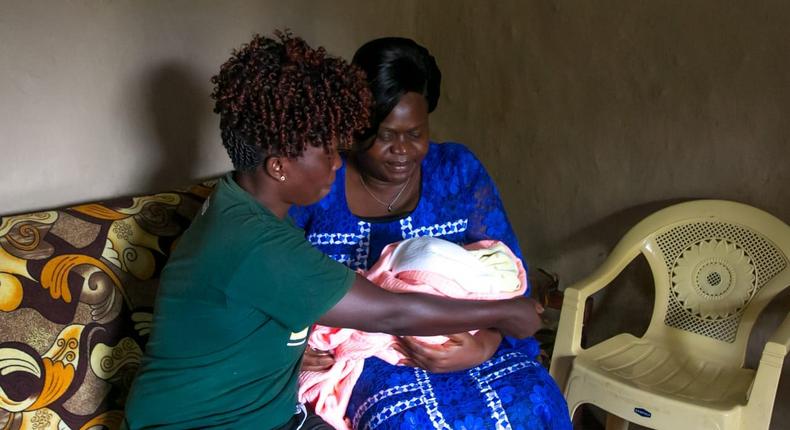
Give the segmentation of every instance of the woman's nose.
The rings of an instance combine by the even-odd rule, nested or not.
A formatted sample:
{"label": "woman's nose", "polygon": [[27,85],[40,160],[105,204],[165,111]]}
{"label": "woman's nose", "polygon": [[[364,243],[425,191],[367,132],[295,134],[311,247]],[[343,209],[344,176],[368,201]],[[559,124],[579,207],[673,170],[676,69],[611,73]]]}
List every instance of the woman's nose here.
{"label": "woman's nose", "polygon": [[403,135],[399,135],[399,136],[392,145],[391,149],[393,153],[402,154],[406,153],[407,149],[405,138]]}

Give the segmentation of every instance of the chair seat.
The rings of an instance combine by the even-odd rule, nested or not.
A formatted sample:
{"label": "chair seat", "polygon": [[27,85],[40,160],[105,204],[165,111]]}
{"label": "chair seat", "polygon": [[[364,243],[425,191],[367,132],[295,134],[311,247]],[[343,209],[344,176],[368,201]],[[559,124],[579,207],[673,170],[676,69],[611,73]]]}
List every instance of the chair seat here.
{"label": "chair seat", "polygon": [[725,366],[686,353],[694,349],[694,345],[680,345],[674,346],[661,344],[635,337],[629,334],[620,334],[578,354],[573,366],[572,374],[586,373],[621,384],[615,388],[625,394],[629,391],[638,390],[681,403],[692,403],[699,407],[726,411],[746,404],[749,390],[755,374],[754,370]]}

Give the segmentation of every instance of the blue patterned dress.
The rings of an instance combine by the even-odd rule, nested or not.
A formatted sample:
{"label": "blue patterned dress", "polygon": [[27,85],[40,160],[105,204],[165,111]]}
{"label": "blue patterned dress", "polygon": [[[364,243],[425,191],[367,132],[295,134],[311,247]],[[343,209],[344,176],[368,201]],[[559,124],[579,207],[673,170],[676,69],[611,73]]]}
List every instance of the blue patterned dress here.
{"label": "blue patterned dress", "polygon": [[[536,360],[539,348],[534,338],[524,340],[506,339],[488,361],[472,369],[452,373],[434,374],[418,368],[391,365],[375,357],[366,359],[363,372],[354,389],[347,412],[355,429],[512,429],[517,430],[570,429],[567,406],[558,388],[547,372]],[[385,245],[405,239],[422,236],[440,237],[461,244],[494,238],[505,243],[521,258],[521,251],[494,184],[482,165],[470,151],[459,143],[431,144],[422,165],[421,199],[412,213],[394,219],[374,220],[358,218],[348,210],[345,191],[345,165],[337,173],[337,178],[329,194],[317,204],[292,209],[291,214],[296,224],[304,228],[309,241],[328,255],[354,269],[368,269],[375,263]]]}

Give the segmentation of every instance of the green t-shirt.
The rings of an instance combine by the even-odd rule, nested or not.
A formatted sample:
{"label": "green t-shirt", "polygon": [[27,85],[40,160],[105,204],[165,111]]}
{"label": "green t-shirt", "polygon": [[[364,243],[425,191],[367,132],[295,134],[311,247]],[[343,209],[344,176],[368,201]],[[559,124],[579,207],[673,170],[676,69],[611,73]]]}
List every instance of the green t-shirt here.
{"label": "green t-shirt", "polygon": [[297,377],[310,326],[341,299],[353,282],[354,272],[315,249],[304,238],[304,232],[287,220],[279,219],[238,186],[229,173],[222,179],[178,244],[162,274],[151,334],[141,366],[125,407],[129,428],[272,428],[283,424],[292,417],[296,403]]}

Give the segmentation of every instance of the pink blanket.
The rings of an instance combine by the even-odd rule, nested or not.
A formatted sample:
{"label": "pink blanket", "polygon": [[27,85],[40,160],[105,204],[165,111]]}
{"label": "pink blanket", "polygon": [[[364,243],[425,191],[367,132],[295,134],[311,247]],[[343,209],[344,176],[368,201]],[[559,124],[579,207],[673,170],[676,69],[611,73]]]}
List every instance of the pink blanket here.
{"label": "pink blanket", "polygon": [[[385,247],[376,265],[364,275],[372,282],[392,292],[418,292],[462,299],[489,300],[510,298],[522,295],[527,288],[526,273],[522,263],[504,243],[489,240],[477,242],[461,247],[438,238],[422,237],[389,245]],[[368,333],[357,330],[316,325],[309,338],[309,347],[334,353],[335,364],[327,370],[319,372],[301,372],[299,380],[299,400],[311,404],[322,418],[337,429],[350,429],[344,416],[352,390],[362,371],[365,358],[376,356],[395,366],[403,357],[392,346],[397,342],[394,336],[381,333]],[[447,340],[445,336],[420,337],[426,343],[441,344]]]}

